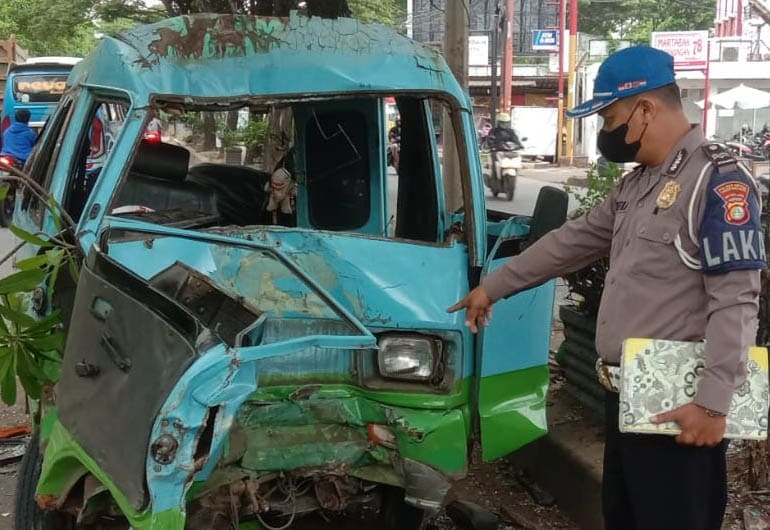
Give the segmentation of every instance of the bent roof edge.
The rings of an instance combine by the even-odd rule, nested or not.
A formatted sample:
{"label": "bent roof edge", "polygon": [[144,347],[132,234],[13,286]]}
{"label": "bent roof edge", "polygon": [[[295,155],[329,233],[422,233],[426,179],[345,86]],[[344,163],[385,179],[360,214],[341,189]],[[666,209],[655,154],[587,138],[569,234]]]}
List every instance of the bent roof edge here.
{"label": "bent roof edge", "polygon": [[201,14],[175,17],[157,23],[140,26],[114,37],[106,37],[87,58],[75,66],[69,82],[121,87],[132,93],[140,102],[152,94],[180,94],[203,97],[214,95],[229,97],[245,95],[403,90],[443,91],[452,95],[463,105],[467,99],[440,53],[378,24],[368,24],[346,18],[334,19],[308,18],[295,13],[285,19],[238,15]]}

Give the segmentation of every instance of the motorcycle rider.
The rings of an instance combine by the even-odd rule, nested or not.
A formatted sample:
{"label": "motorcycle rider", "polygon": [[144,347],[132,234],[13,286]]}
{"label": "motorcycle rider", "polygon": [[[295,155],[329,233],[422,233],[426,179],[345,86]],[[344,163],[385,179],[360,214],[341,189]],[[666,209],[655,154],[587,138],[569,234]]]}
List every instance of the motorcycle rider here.
{"label": "motorcycle rider", "polygon": [[507,113],[499,113],[497,116],[497,123],[487,136],[486,144],[492,153],[491,162],[492,175],[499,179],[497,164],[497,157],[494,152],[505,151],[509,151],[523,149],[523,145],[511,126],[511,116]]}
{"label": "motorcycle rider", "polygon": [[21,167],[26,162],[37,139],[37,135],[28,125],[30,118],[30,111],[26,109],[18,109],[15,114],[15,121],[3,134],[2,149],[0,153],[13,157]]}
{"label": "motorcycle rider", "polygon": [[511,116],[507,113],[499,113],[497,117],[497,123],[487,137],[487,143],[490,149],[494,151],[501,150],[511,150],[504,145],[508,142],[514,143],[515,149],[523,149],[523,146],[515,132],[511,126]]}

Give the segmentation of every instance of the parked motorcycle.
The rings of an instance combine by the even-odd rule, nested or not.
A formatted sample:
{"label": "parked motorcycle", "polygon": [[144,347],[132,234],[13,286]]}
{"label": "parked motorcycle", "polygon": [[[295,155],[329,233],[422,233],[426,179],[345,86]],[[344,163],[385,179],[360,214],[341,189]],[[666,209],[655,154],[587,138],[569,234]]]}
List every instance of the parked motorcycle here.
{"label": "parked motorcycle", "polygon": [[764,125],[761,130],[753,131],[748,125],[744,125],[739,133],[737,133],[729,140],[725,140],[715,137],[715,139],[722,141],[733,155],[740,158],[751,160],[764,160],[770,158],[770,126]]}
{"label": "parked motorcycle", "polygon": [[[5,197],[0,204],[0,226],[7,227],[12,223],[13,214],[15,206],[15,194],[16,186],[14,182],[6,181],[0,182],[0,186],[8,186],[8,190]],[[7,154],[0,154],[0,177],[8,174],[7,168],[20,168],[20,164],[16,158]]]}
{"label": "parked motorcycle", "polygon": [[497,197],[500,193],[504,193],[508,201],[512,200],[515,192],[516,182],[518,171],[522,166],[521,148],[512,142],[504,142],[503,149],[491,150],[484,153],[485,162],[484,167],[484,179],[485,183],[490,189],[494,197]]}

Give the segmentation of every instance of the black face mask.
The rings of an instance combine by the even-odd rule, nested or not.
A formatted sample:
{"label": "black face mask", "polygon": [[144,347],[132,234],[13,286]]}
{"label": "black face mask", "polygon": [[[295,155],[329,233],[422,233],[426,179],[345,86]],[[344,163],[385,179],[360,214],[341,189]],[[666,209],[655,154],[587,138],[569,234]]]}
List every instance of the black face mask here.
{"label": "black face mask", "polygon": [[646,125],[639,140],[630,144],[626,143],[625,139],[629,129],[628,125],[637,107],[635,106],[630,115],[627,122],[610,131],[600,130],[597,140],[597,146],[600,152],[608,161],[618,163],[624,163],[634,161],[641,147],[641,140],[646,131]]}

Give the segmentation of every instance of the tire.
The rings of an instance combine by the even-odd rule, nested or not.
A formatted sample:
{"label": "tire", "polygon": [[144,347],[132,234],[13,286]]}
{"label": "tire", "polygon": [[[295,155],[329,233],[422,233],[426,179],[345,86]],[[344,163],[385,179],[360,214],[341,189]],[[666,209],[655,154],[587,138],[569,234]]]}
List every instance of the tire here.
{"label": "tire", "polygon": [[506,198],[508,201],[512,201],[514,196],[516,185],[516,178],[515,174],[514,176],[506,177],[505,182],[505,188]]}
{"label": "tire", "polygon": [[35,492],[41,471],[42,461],[42,455],[39,448],[39,438],[36,432],[31,438],[19,468],[15,501],[15,515],[14,526],[15,530],[71,530],[75,528],[74,519],[60,512],[52,511],[44,511],[40,509],[35,500]]}
{"label": "tire", "polygon": [[13,188],[10,188],[5,198],[0,205],[0,226],[7,227],[12,224],[14,208],[15,208],[15,192]]}
{"label": "tire", "polygon": [[427,516],[425,511],[407,504],[404,501],[404,492],[401,488],[391,487],[385,487],[383,494],[381,512],[382,530],[416,530],[420,529]]}

